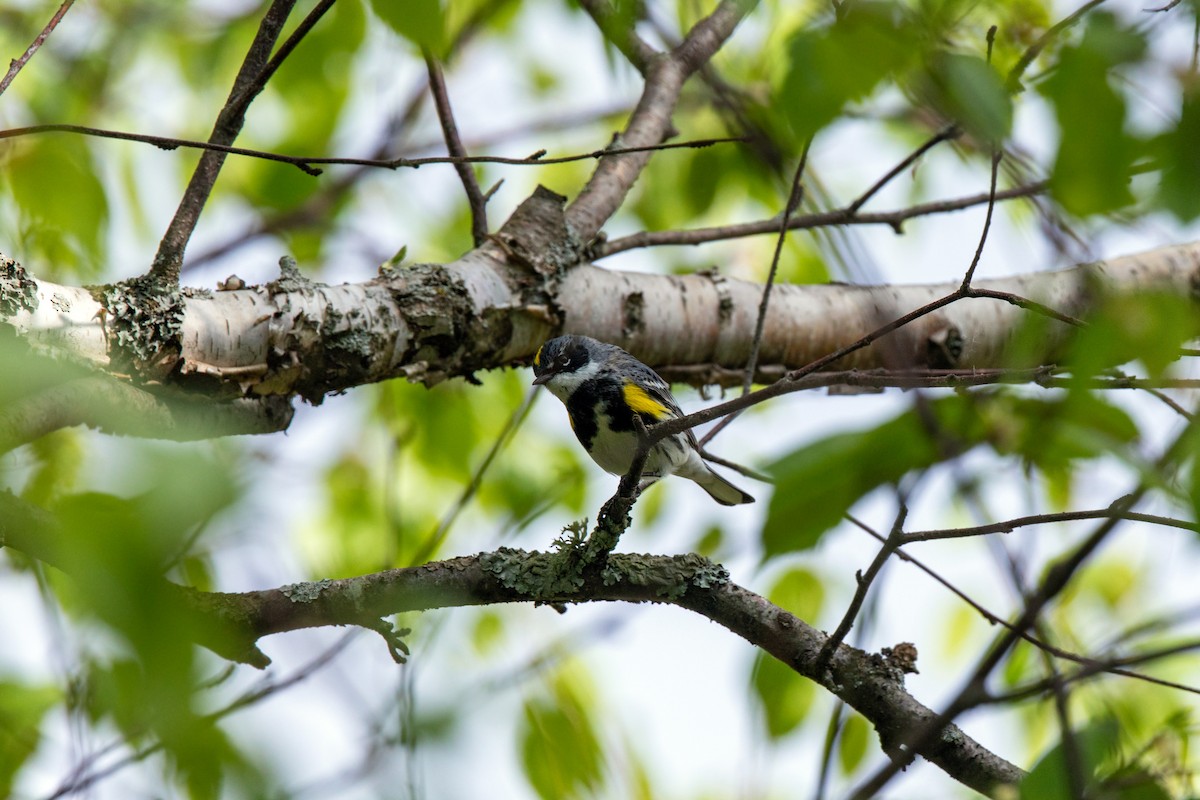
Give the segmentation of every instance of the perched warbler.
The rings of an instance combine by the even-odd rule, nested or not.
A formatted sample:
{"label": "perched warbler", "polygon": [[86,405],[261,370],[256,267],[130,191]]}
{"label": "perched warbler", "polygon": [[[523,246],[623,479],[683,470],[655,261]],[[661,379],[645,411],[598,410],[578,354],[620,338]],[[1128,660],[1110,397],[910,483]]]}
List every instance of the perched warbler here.
{"label": "perched warbler", "polygon": [[[619,347],[581,335],[567,335],[550,340],[540,348],[534,359],[534,385],[543,385],[565,404],[573,432],[593,460],[608,473],[623,475],[629,471],[638,447],[638,434],[634,419],[639,416],[647,429],[659,422],[684,416],[671,393],[669,384],[653,370]],[[648,453],[643,472],[645,478],[656,479],[669,474],[679,475],[697,483],[717,502],[724,505],[751,503],[755,499],[713,471],[701,457],[695,436],[690,429],[659,440]]]}

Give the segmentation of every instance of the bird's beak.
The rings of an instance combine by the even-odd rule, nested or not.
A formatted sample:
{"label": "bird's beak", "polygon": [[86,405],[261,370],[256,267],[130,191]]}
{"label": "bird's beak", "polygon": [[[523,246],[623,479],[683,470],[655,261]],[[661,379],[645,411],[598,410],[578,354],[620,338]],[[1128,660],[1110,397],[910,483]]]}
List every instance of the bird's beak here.
{"label": "bird's beak", "polygon": [[548,372],[537,377],[532,381],[532,385],[540,385],[544,384],[550,380],[553,375]]}

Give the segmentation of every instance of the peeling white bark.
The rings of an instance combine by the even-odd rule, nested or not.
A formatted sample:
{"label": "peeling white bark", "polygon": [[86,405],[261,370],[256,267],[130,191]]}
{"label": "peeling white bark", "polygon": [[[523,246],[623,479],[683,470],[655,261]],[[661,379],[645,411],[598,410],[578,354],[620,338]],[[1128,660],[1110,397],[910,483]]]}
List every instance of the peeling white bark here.
{"label": "peeling white bark", "polygon": [[[185,384],[193,374],[219,379],[246,396],[302,393],[313,399],[351,385],[397,377],[437,379],[481,368],[510,365],[530,357],[540,342],[559,329],[618,343],[652,364],[742,366],[748,356],[762,286],[712,275],[664,276],[612,271],[586,264],[570,268],[561,277],[537,275],[502,262],[500,247],[490,244],[447,266],[425,265],[360,284],[279,284],[186,296],[172,380]],[[765,330],[761,364],[801,367],[895,318],[954,291],[953,284],[905,286],[783,285],[775,287]],[[1187,294],[1200,284],[1200,243],[1190,243],[1065,270],[977,282],[974,286],[1030,298],[1068,315],[1079,316],[1100,286],[1117,292],[1154,288]],[[874,346],[845,358],[837,368],[876,368],[898,351],[908,366],[952,366],[930,362],[948,333],[962,340],[955,368],[1003,367],[1007,341],[1029,312],[998,299],[964,299],[912,323],[901,335],[901,348]],[[88,290],[36,280],[36,302],[2,319],[37,348],[108,368],[114,321]]]}

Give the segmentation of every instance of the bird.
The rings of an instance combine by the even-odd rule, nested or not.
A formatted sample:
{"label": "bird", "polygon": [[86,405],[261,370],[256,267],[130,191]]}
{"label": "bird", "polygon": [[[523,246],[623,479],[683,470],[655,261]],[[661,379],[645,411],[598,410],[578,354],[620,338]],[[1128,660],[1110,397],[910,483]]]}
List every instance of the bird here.
{"label": "bird", "polygon": [[[537,352],[533,360],[534,385],[543,385],[566,406],[571,427],[584,449],[600,467],[611,474],[626,475],[638,450],[639,436],[634,417],[639,417],[647,429],[658,423],[683,416],[666,380],[621,347],[581,335],[565,335],[547,341]],[[642,475],[652,481],[671,473],[694,481],[718,503],[729,506],[754,502],[754,498],[711,469],[701,456],[695,435],[690,429],[658,440],[648,453]]]}

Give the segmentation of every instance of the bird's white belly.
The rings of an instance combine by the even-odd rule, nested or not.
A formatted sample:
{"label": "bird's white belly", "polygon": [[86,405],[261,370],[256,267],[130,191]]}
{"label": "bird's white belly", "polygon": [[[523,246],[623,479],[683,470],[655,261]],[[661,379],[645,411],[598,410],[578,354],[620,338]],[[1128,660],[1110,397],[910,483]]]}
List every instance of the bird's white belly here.
{"label": "bird's white belly", "polygon": [[[637,435],[633,432],[615,432],[602,425],[593,441],[591,453],[593,459],[601,468],[610,473],[620,475],[627,473],[637,448]],[[649,455],[642,474],[647,477],[666,475],[672,473],[682,464],[687,461],[687,450],[673,437],[668,437],[656,445]]]}

